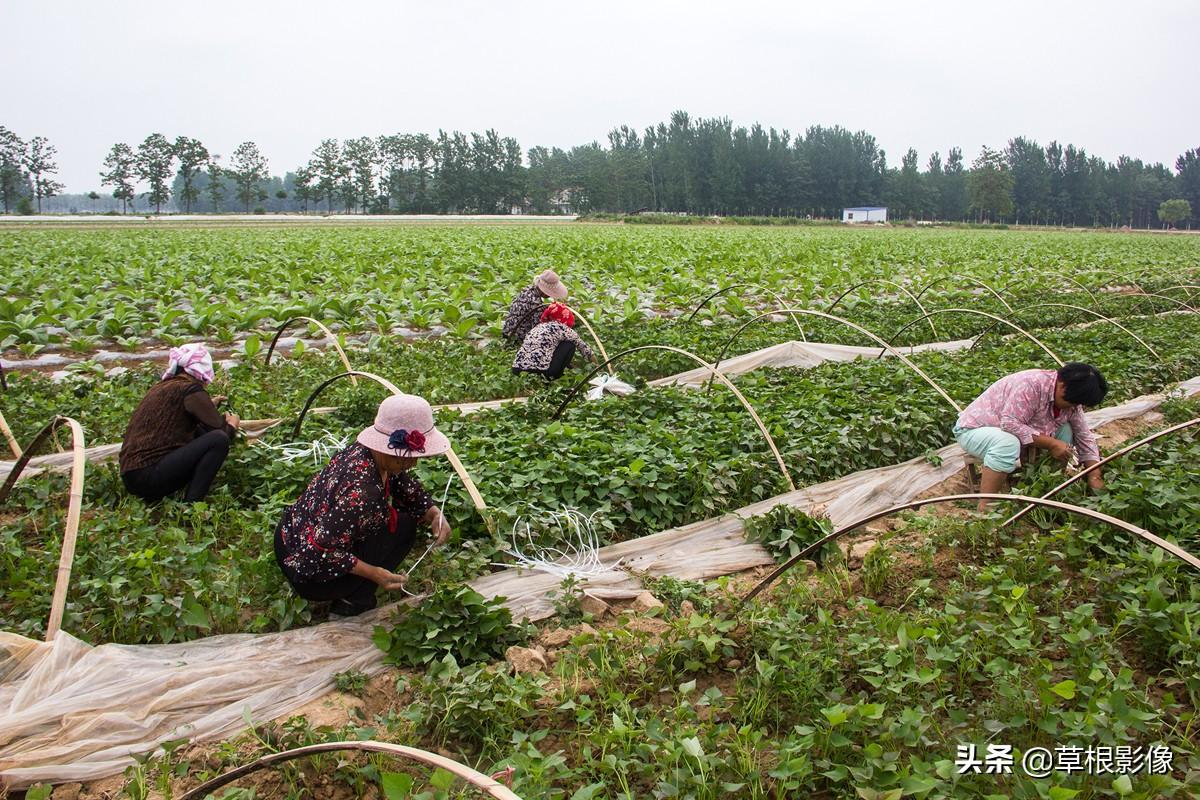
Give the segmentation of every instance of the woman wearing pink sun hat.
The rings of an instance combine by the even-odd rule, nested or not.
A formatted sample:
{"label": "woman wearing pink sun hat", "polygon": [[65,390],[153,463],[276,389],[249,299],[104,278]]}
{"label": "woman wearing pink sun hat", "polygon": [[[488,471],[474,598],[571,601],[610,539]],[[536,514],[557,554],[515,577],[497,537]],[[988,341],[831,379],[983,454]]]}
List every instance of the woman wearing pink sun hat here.
{"label": "woman wearing pink sun hat", "polygon": [[502,335],[509,345],[520,346],[531,329],[538,324],[545,307],[545,298],[550,297],[553,301],[565,302],[568,296],[568,290],[555,271],[548,269],[537,276],[532,284],[519,292],[510,305],[502,326]]}
{"label": "woman wearing pink sun hat", "polygon": [[394,572],[413,546],[418,523],[430,524],[437,547],[445,543],[452,532],[441,511],[417,479],[408,472],[420,458],[442,455],[452,447],[447,437],[435,428],[431,406],[421,397],[399,393],[381,402],[373,425],[366,428],[315,477],[296,502],[286,510],[276,530],[274,544],[277,561],[285,577],[300,596],[313,601],[333,601],[330,613],[348,617],[376,607],[376,587],[395,591],[403,587],[408,576]]}

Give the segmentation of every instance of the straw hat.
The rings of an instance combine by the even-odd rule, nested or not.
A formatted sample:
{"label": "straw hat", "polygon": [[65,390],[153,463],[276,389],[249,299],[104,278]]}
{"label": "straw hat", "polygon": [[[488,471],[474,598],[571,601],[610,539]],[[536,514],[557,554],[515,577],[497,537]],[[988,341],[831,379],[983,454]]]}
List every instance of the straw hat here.
{"label": "straw hat", "polygon": [[535,280],[535,284],[540,291],[552,298],[556,300],[563,301],[567,299],[568,293],[567,289],[560,279],[556,272],[548,269],[539,275]]}
{"label": "straw hat", "polygon": [[380,405],[373,425],[363,430],[357,437],[357,441],[368,448],[386,455],[405,457],[424,457],[440,455],[451,449],[451,444],[447,437],[435,428],[432,409],[426,400],[416,395],[400,394],[386,398]]}

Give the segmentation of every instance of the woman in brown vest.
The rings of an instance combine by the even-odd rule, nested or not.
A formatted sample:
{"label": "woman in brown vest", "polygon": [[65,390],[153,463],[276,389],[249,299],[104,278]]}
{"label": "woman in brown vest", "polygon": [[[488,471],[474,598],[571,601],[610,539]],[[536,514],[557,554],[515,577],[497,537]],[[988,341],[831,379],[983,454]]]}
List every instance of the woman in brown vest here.
{"label": "woman in brown vest", "polygon": [[150,389],[134,412],[124,437],[119,457],[121,475],[127,490],[149,502],[155,502],[184,488],[184,502],[196,502],[206,496],[217,472],[227,456],[232,438],[240,423],[236,414],[220,414],[205,388],[214,378],[212,358],[203,344],[190,344],[170,350],[170,363],[159,382]]}

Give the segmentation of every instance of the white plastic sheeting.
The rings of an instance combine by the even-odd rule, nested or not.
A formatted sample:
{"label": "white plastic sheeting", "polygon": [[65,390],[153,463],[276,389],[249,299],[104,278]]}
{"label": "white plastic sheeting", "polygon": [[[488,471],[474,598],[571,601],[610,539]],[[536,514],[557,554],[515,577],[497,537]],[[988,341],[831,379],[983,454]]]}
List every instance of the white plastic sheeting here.
{"label": "white plastic sheeting", "polygon": [[[275,634],[218,636],[172,645],[105,645],[91,647],[63,632],[50,644],[0,632],[0,777],[16,789],[38,781],[82,781],[115,774],[160,743],[174,739],[211,740],[234,735],[244,727],[244,714],[261,721],[289,714],[332,689],[332,675],[353,668],[372,674],[382,669],[382,654],[370,640],[372,625],[390,613],[387,606],[355,620],[342,620]],[[589,594],[610,599],[635,597],[643,587],[628,570],[702,580],[774,562],[764,549],[743,539],[741,519],[763,513],[781,502],[808,511],[821,506],[836,525],[908,501],[955,475],[965,464],[963,451],[955,444],[940,449],[941,463],[935,466],[923,457],[790,492],[721,516],[601,549],[599,557],[606,564],[621,563],[622,569],[589,578],[584,585]],[[485,596],[504,595],[514,616],[538,620],[553,614],[549,593],[558,589],[559,576],[513,569],[485,576],[471,584]],[[1091,425],[1141,416],[1162,403],[1163,395],[1151,395],[1088,414]],[[1188,395],[1200,393],[1200,377],[1181,385]]]}
{"label": "white plastic sheeting", "polygon": [[[735,376],[763,367],[783,367],[812,368],[829,361],[846,362],[862,358],[876,358],[883,350],[885,357],[893,354],[879,346],[857,346],[812,342],[789,341],[721,361],[716,367],[727,376]],[[712,374],[706,369],[702,367],[648,382],[651,387],[673,385],[696,386],[704,383]],[[897,351],[907,356],[929,351],[950,352],[971,347],[973,339],[931,343],[909,347],[896,347]]]}

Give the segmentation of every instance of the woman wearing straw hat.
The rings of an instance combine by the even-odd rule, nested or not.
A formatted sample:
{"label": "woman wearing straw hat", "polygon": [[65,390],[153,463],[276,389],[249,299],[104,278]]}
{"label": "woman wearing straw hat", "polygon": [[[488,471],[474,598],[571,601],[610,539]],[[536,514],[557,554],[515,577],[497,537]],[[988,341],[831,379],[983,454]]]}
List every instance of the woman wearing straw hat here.
{"label": "woman wearing straw hat", "polygon": [[445,543],[452,531],[430,495],[409,471],[419,458],[445,454],[451,446],[447,437],[435,428],[431,406],[419,396],[400,394],[387,398],[380,405],[373,425],[361,431],[355,442],[333,457],[294,504],[286,509],[273,537],[276,559],[285,577],[300,596],[313,601],[332,601],[331,614],[353,616],[376,607],[376,589],[397,590],[404,586],[408,576],[394,571],[414,545],[417,523],[430,524],[437,547]]}
{"label": "woman wearing straw hat", "polygon": [[577,349],[588,361],[596,361],[592,351],[573,329],[575,319],[569,308],[559,303],[551,303],[542,313],[539,324],[535,325],[526,336],[514,360],[512,367],[513,372],[531,372],[541,374],[548,380],[556,380],[570,364]]}
{"label": "woman wearing straw hat", "polygon": [[502,334],[508,344],[515,346],[520,346],[529,332],[539,321],[545,307],[545,297],[561,302],[566,301],[568,294],[567,289],[553,270],[546,270],[537,276],[533,284],[521,290],[511,304],[502,326]]}
{"label": "woman wearing straw hat", "polygon": [[182,489],[184,502],[195,502],[204,498],[229,451],[230,443],[240,423],[236,414],[221,414],[205,388],[214,378],[212,357],[203,344],[195,343],[171,349],[169,365],[158,383],[149,390],[134,412],[124,435],[119,457],[122,480],[129,492],[153,503]]}

